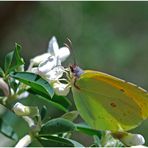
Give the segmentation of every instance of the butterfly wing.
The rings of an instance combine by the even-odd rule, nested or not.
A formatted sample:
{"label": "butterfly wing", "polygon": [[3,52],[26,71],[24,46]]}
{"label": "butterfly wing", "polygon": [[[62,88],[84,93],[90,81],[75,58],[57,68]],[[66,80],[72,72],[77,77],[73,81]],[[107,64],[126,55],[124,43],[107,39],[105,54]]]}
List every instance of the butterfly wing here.
{"label": "butterfly wing", "polygon": [[73,86],[72,89],[73,94],[76,106],[78,109],[83,119],[91,126],[96,129],[109,130],[115,131],[124,130],[124,131],[129,130],[138,126],[140,122],[148,117],[148,93],[144,90],[138,87],[131,83],[125,82],[125,81],[104,73],[99,72],[95,71],[85,71],[76,82],[77,87]]}

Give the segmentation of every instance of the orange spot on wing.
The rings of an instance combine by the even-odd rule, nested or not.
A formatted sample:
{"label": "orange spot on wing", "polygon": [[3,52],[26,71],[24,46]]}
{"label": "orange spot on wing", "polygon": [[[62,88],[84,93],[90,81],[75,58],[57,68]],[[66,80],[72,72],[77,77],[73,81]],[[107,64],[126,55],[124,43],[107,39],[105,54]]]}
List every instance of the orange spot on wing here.
{"label": "orange spot on wing", "polygon": [[125,92],[124,89],[120,89],[120,91]]}
{"label": "orange spot on wing", "polygon": [[114,107],[118,106],[113,102],[112,102],[109,104],[113,107]]}

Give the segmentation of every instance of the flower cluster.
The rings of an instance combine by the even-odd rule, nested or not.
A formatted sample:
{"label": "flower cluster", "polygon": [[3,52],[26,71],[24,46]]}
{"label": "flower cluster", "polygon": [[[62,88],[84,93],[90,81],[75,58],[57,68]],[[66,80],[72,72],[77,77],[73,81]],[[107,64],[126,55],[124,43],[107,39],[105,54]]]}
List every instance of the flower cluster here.
{"label": "flower cluster", "polygon": [[[56,38],[53,36],[49,42],[48,48],[48,52],[41,55],[37,56],[32,59],[31,60],[30,65],[28,71],[30,71],[38,74],[48,81],[52,86],[54,90],[57,95],[61,95],[65,96],[68,94],[69,90],[70,89],[68,84],[64,84],[60,82],[60,79],[63,75],[64,71],[65,71],[63,66],[60,64],[67,59],[70,54],[70,52],[68,48],[66,47],[61,47],[60,49]],[[33,66],[37,66],[38,67],[33,67]]]}

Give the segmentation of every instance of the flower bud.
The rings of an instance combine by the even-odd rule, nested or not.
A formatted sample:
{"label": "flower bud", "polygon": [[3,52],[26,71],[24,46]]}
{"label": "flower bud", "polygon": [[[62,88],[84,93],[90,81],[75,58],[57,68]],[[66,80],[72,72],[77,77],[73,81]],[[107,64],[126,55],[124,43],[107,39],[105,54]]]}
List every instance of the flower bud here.
{"label": "flower bud", "polygon": [[112,135],[116,138],[117,138],[123,143],[127,146],[131,146],[142,145],[145,143],[145,140],[143,136],[139,134],[133,134],[125,132],[122,132],[118,133]]}
{"label": "flower bud", "polygon": [[26,106],[18,102],[13,106],[13,111],[14,111],[16,115],[21,116],[36,116],[38,113],[38,108],[36,107],[32,107]]}
{"label": "flower bud", "polygon": [[20,148],[27,147],[32,141],[32,137],[30,135],[26,135],[21,139],[19,141],[15,146],[15,148]]}
{"label": "flower bud", "polygon": [[14,111],[16,115],[22,116],[26,116],[30,113],[29,108],[30,107],[25,106],[22,104],[18,102],[19,103],[16,103],[13,107],[13,111]]}
{"label": "flower bud", "polygon": [[8,96],[9,94],[9,88],[7,84],[3,79],[4,78],[0,78],[0,89],[2,89],[2,91],[3,91],[5,96]]}
{"label": "flower bud", "polygon": [[22,93],[18,96],[18,99],[27,98],[29,96],[29,92],[26,91]]}
{"label": "flower bud", "polygon": [[130,146],[143,145],[145,142],[145,140],[143,136],[139,134],[131,134],[129,133],[128,135],[120,139],[120,140],[128,146]]}
{"label": "flower bud", "polygon": [[70,89],[68,85],[69,84],[63,84],[59,82],[55,82],[53,85],[53,88],[56,94],[61,96],[65,96],[69,93]]}

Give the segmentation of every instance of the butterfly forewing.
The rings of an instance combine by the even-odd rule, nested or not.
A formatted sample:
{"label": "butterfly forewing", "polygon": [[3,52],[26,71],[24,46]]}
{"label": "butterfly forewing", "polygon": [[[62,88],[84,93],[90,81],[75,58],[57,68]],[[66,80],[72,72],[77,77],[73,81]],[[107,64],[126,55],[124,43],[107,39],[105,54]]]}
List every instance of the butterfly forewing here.
{"label": "butterfly forewing", "polygon": [[92,71],[85,71],[85,73],[81,75],[81,77],[80,78],[76,80],[76,85],[79,87],[73,87],[72,89],[76,105],[83,119],[91,126],[96,129],[109,130],[119,131],[120,130],[128,130],[133,128],[137,126],[143,119],[147,117],[147,112],[145,113],[147,110],[148,101],[148,97],[147,93],[135,86],[115,77],[100,72]]}

